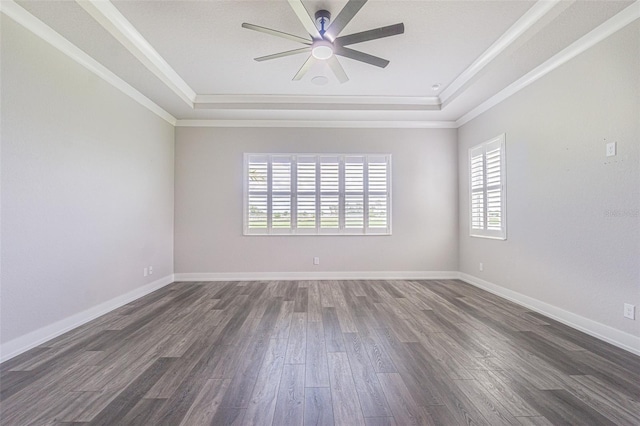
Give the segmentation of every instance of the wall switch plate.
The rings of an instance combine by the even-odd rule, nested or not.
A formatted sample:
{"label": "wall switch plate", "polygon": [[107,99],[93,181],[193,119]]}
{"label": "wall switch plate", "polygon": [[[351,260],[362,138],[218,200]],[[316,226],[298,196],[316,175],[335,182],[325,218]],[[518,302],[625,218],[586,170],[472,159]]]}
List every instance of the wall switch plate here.
{"label": "wall switch plate", "polygon": [[483,265],[482,261],[480,264],[479,262],[479,271],[480,271],[482,272],[484,268]]}
{"label": "wall switch plate", "polygon": [[145,266],[145,268],[143,268],[143,277],[146,277],[148,274],[148,270]]}
{"label": "wall switch plate", "polygon": [[313,263],[314,265],[318,265],[320,264],[320,260],[319,257],[314,257],[313,259]]}
{"label": "wall switch plate", "polygon": [[616,154],[616,142],[611,142],[606,144],[606,156],[608,157],[617,155]]}
{"label": "wall switch plate", "polygon": [[151,266],[149,266],[149,275],[152,275],[153,273],[153,267]]}
{"label": "wall switch plate", "polygon": [[635,320],[635,305],[625,303],[624,306],[624,317],[630,319]]}

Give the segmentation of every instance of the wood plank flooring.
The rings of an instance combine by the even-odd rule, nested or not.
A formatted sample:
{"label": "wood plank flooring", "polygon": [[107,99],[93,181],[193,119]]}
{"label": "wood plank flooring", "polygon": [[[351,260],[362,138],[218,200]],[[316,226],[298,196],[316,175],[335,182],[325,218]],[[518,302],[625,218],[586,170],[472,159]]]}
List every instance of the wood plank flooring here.
{"label": "wood plank flooring", "polygon": [[283,281],[175,283],[93,321],[0,365],[0,425],[271,425],[640,425],[640,358],[458,280],[433,281]]}

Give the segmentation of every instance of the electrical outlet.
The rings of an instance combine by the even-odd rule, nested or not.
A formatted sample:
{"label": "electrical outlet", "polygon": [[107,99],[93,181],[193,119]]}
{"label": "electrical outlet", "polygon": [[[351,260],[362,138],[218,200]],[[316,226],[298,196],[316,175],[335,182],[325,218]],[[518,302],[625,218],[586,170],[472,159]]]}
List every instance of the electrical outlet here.
{"label": "electrical outlet", "polygon": [[616,142],[611,142],[606,144],[606,156],[608,157],[617,155],[616,154]]}
{"label": "electrical outlet", "polygon": [[319,265],[320,263],[320,258],[318,257],[314,257],[313,260],[313,264],[315,265]]}
{"label": "electrical outlet", "polygon": [[143,268],[143,277],[146,277],[148,274],[148,268],[144,267],[146,268]]}
{"label": "electrical outlet", "polygon": [[483,264],[481,261],[479,264],[479,271],[480,271],[482,272],[484,268],[483,265]]}
{"label": "electrical outlet", "polygon": [[635,305],[625,303],[624,306],[624,317],[633,320],[635,320]]}
{"label": "electrical outlet", "polygon": [[151,266],[149,266],[149,275],[152,275],[153,273],[153,267]]}

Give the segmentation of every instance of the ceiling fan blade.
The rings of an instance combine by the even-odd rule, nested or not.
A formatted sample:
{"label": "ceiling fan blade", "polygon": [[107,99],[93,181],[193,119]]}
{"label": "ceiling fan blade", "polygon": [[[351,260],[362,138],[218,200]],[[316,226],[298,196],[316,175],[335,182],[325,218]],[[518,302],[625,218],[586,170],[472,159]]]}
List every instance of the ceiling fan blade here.
{"label": "ceiling fan blade", "polygon": [[255,25],[247,23],[243,23],[241,27],[248,29],[264,33],[283,38],[298,42],[309,45],[313,42],[307,39],[290,34],[275,30]]}
{"label": "ceiling fan blade", "polygon": [[254,58],[255,60],[260,62],[263,61],[289,56],[302,53],[308,52],[312,51],[310,45],[309,47],[305,47],[298,49],[282,52],[270,55],[262,56],[263,57]]}
{"label": "ceiling fan blade", "polygon": [[288,0],[289,4],[308,33],[314,38],[322,39],[322,37],[319,32],[316,26],[314,21],[309,14],[301,0]]}
{"label": "ceiling fan blade", "polygon": [[317,60],[314,56],[310,55],[308,58],[294,77],[293,80],[296,81],[301,80],[308,71],[317,61]]}
{"label": "ceiling fan blade", "polygon": [[378,67],[385,68],[389,63],[389,61],[372,55],[367,54],[363,52],[340,46],[336,46],[334,53],[338,55],[346,57],[352,59],[370,64]]}
{"label": "ceiling fan blade", "polygon": [[331,23],[324,35],[325,38],[333,42],[340,33],[347,25],[364,5],[367,0],[349,0],[337,16]]}
{"label": "ceiling fan blade", "polygon": [[404,33],[404,23],[391,25],[357,33],[339,37],[335,39],[335,44],[342,46],[344,46],[364,42],[396,35]]}
{"label": "ceiling fan blade", "polygon": [[327,61],[328,64],[336,77],[340,83],[346,83],[349,79],[344,70],[342,66],[335,55],[332,55]]}

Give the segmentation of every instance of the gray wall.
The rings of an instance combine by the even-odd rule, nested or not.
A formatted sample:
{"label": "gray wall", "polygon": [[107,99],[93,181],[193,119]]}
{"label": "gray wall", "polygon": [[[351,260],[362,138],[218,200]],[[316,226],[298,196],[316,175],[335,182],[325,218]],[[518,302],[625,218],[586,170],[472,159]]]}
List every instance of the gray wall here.
{"label": "gray wall", "polygon": [[[457,162],[456,129],[424,129],[408,130],[384,129],[274,129],[176,128],[176,182],[175,273],[378,271],[457,271]],[[242,206],[243,182],[243,152],[367,152],[388,152],[392,154],[392,182],[393,236],[243,236]],[[320,265],[314,266],[311,259],[315,256],[320,257]]]}
{"label": "gray wall", "polygon": [[[1,219],[2,246],[1,257],[1,343],[6,342],[124,294],[173,272],[173,127],[2,14],[2,34]],[[145,265],[154,265],[154,275],[143,279],[142,270]]]}
{"label": "gray wall", "polygon": [[[622,315],[624,302],[640,305],[640,128],[640,55],[638,44],[640,23],[635,22],[459,129],[460,271],[623,331],[640,336],[640,321],[625,320]],[[507,241],[499,241],[468,237],[468,147],[506,132],[507,180]],[[605,143],[617,141],[618,156],[605,158]],[[484,262],[484,272],[479,272],[479,262]]]}

